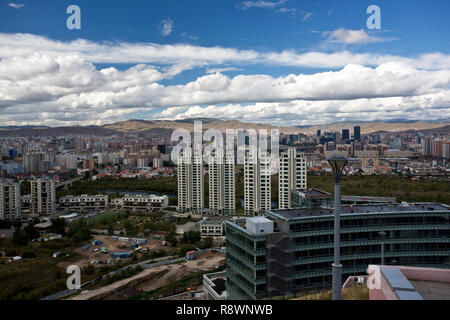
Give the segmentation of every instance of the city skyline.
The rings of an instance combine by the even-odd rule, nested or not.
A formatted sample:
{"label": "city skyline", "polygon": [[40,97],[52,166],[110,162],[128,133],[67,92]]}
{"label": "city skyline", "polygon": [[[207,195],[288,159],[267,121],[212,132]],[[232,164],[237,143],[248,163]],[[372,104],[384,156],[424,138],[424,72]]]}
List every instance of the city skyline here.
{"label": "city skyline", "polygon": [[0,107],[4,116],[1,125],[98,125],[131,119],[160,119],[215,118],[232,119],[281,125],[304,125],[344,121],[403,120],[445,120],[450,104],[449,43],[445,32],[449,27],[445,15],[449,6],[448,1],[417,1],[399,2],[377,1],[381,15],[381,30],[370,30],[367,25],[369,3],[365,1],[343,1],[338,4],[330,1],[307,2],[281,0],[277,1],[216,1],[214,5],[200,1],[194,5],[181,2],[114,4],[103,2],[78,1],[81,17],[80,30],[69,30],[66,25],[68,3],[53,4],[47,1],[37,3],[1,1],[0,44],[0,66],[3,89],[0,93]]}

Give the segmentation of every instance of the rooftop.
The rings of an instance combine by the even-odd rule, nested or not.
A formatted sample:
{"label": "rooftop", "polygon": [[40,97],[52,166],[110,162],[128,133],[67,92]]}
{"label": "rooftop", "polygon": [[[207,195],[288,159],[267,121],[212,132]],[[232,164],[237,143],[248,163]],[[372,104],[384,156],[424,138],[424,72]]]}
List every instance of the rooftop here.
{"label": "rooftop", "polygon": [[[369,266],[369,270],[372,270],[374,276],[379,273],[380,277],[377,285],[370,289],[370,300],[450,300],[450,270],[446,269],[426,268],[398,266]],[[381,272],[377,272],[378,268]]]}
{"label": "rooftop", "polygon": [[[388,205],[363,205],[341,206],[341,215],[350,214],[358,214],[387,213],[412,212],[422,212],[445,211],[450,211],[450,207],[442,204],[430,203],[407,204],[403,203],[402,204]],[[272,210],[267,213],[276,215],[286,220],[298,218],[317,216],[322,216],[333,215],[333,208],[300,208],[298,209]]]}
{"label": "rooftop", "polygon": [[313,189],[304,189],[298,190],[298,192],[303,194],[308,198],[320,198],[324,197],[326,198],[331,197],[330,193],[317,189],[311,188]]}

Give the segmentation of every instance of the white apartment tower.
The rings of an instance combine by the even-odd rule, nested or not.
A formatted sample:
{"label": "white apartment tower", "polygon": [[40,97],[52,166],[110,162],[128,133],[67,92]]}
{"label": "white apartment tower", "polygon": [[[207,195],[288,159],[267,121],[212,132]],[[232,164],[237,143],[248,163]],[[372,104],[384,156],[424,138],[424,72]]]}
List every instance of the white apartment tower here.
{"label": "white apartment tower", "polygon": [[41,178],[40,179],[32,180],[31,183],[31,211],[33,215],[50,214],[55,213],[56,209],[55,183],[53,179]]}
{"label": "white apartment tower", "polygon": [[235,169],[234,154],[225,154],[223,149],[219,148],[210,156],[208,161],[209,169],[209,204],[211,213],[225,215],[235,215]]}
{"label": "white apartment tower", "polygon": [[16,182],[13,182],[5,180],[0,180],[0,220],[14,220],[20,218],[21,211],[20,192],[20,184]]}
{"label": "white apartment tower", "polygon": [[270,163],[270,156],[266,153],[260,153],[260,150],[253,149],[246,153],[244,168],[244,177],[245,185],[244,202],[245,214],[250,215],[261,215],[271,209],[271,186]]}
{"label": "white apartment tower", "polygon": [[307,188],[307,178],[306,159],[304,153],[299,152],[294,148],[289,148],[286,152],[281,152],[279,160],[279,209],[291,209],[291,191],[305,189]]}
{"label": "white apartment tower", "polygon": [[178,166],[177,170],[178,188],[178,210],[181,212],[185,212],[202,213],[204,206],[203,183],[203,162],[202,155],[192,155],[192,148],[186,148],[178,155]]}

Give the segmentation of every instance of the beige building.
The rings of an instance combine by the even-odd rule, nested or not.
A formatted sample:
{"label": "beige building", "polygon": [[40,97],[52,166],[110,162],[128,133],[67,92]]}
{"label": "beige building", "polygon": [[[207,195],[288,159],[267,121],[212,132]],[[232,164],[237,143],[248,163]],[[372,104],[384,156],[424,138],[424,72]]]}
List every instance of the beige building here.
{"label": "beige building", "polygon": [[223,149],[219,149],[216,153],[212,154],[208,161],[209,161],[209,202],[211,213],[215,214],[234,215],[235,213],[235,170],[234,155],[230,154],[224,155]]}
{"label": "beige building", "polygon": [[177,161],[178,166],[177,169],[178,191],[178,212],[185,212],[202,213],[204,206],[203,181],[203,162],[202,155],[193,155],[191,148],[187,148],[182,152],[180,153]]}
{"label": "beige building", "polygon": [[259,150],[253,149],[255,150],[250,150],[246,153],[244,165],[244,204],[245,214],[250,215],[260,215],[271,209],[271,186],[270,163],[270,156],[267,154],[262,154]]}
{"label": "beige building", "polygon": [[279,209],[288,209],[292,208],[291,201],[291,190],[301,190],[307,188],[307,177],[306,158],[304,154],[305,153],[297,152],[295,148],[290,148],[285,152],[281,152],[279,160]]}
{"label": "beige building", "polygon": [[53,179],[42,178],[31,181],[31,212],[33,215],[50,214],[55,213],[56,209],[55,183]]}
{"label": "beige building", "polygon": [[0,180],[0,220],[14,220],[20,218],[21,212],[20,189],[20,185],[19,183],[6,180]]}

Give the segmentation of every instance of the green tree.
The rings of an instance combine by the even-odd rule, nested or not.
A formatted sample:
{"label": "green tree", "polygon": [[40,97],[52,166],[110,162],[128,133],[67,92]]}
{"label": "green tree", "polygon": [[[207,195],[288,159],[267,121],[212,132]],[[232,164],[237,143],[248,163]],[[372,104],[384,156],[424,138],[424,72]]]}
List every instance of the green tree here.
{"label": "green tree", "polygon": [[89,240],[91,236],[91,232],[88,226],[86,221],[82,219],[79,219],[71,224],[68,231],[67,236],[77,243],[82,242],[86,240]]}

